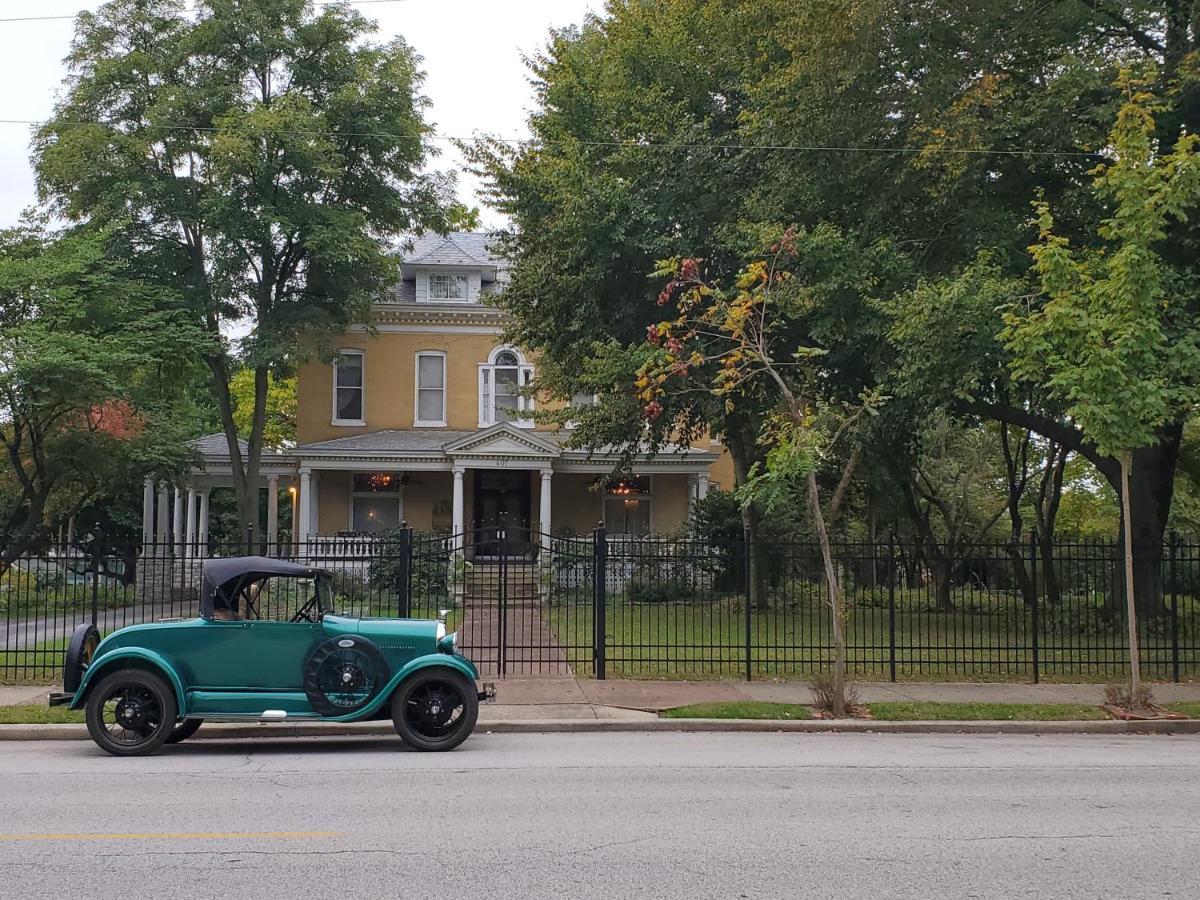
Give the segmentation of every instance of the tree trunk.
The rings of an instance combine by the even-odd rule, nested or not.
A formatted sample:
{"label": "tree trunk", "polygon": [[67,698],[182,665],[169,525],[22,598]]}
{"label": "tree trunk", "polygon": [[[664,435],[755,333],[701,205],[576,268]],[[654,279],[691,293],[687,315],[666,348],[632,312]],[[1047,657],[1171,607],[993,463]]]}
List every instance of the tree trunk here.
{"label": "tree trunk", "polygon": [[939,551],[934,551],[932,565],[936,605],[938,610],[944,612],[954,612],[954,606],[952,596],[952,582],[953,566],[948,558]]}
{"label": "tree trunk", "polygon": [[1141,694],[1140,657],[1138,638],[1135,578],[1135,562],[1133,549],[1135,545],[1132,525],[1133,517],[1131,513],[1130,480],[1131,459],[1129,454],[1122,457],[1122,499],[1124,552],[1125,588],[1130,667],[1130,705],[1139,706]]}
{"label": "tree trunk", "polygon": [[835,566],[832,557],[828,534],[820,503],[819,490],[815,470],[809,472],[807,480],[809,500],[822,557],[828,589],[832,634],[834,649],[832,712],[836,718],[846,717],[846,676],[847,666],[845,637],[846,611]]}
{"label": "tree trunk", "polygon": [[[1120,468],[1116,479],[1108,479],[1122,500],[1120,555],[1125,558],[1126,542],[1132,541],[1133,590],[1137,614],[1144,618],[1154,618],[1166,614],[1163,598],[1163,547],[1174,486],[1176,465],[1182,434],[1182,424],[1174,424],[1162,430],[1159,444],[1134,450],[1127,470],[1128,492],[1122,485],[1126,476]],[[1129,580],[1117,577],[1114,582],[1118,587],[1108,599],[1107,610],[1114,615],[1118,615],[1124,602]]]}
{"label": "tree trunk", "polygon": [[240,544],[248,539],[252,545],[258,540],[258,518],[259,510],[257,482],[261,449],[260,397],[263,411],[261,418],[265,423],[265,373],[260,387],[256,376],[256,390],[254,423],[258,430],[257,441],[253,432],[247,443],[246,454],[242,453],[236,424],[233,417],[233,403],[229,385],[229,375],[225,356],[205,356],[212,375],[224,432],[230,456],[231,474],[239,518],[239,533],[235,540]]}
{"label": "tree trunk", "polygon": [[[742,508],[742,517],[747,556],[746,573],[746,588],[748,601],[753,609],[764,612],[767,608],[767,592],[763,590],[763,575],[765,571],[765,550],[759,539],[761,516],[757,503],[751,502]],[[732,433],[727,434],[726,441],[734,467],[738,487],[746,482],[753,463],[746,444],[753,446],[753,441],[747,442],[740,435]]]}
{"label": "tree trunk", "polygon": [[1046,602],[1052,604],[1059,604],[1061,600],[1061,588],[1057,573],[1057,567],[1053,537],[1048,537],[1039,533],[1038,537],[1039,555],[1041,564],[1040,569]]}
{"label": "tree trunk", "polygon": [[1031,433],[1025,431],[1018,442],[1015,453],[1012,446],[1008,425],[1000,423],[1000,435],[1007,476],[1007,496],[1006,501],[1010,522],[1010,540],[1008,550],[1014,577],[1026,607],[1033,606],[1037,601],[1036,586],[1026,563],[1023,535],[1023,518],[1020,507],[1028,481],[1028,453]]}

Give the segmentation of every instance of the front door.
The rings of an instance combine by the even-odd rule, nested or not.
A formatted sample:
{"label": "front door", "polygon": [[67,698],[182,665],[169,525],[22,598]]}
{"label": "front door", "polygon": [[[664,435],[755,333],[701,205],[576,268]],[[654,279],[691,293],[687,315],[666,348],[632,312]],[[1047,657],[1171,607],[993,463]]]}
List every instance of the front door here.
{"label": "front door", "polygon": [[530,474],[526,471],[476,470],[474,500],[476,536],[475,557],[498,556],[502,551],[506,555],[524,555],[528,550],[532,495]]}

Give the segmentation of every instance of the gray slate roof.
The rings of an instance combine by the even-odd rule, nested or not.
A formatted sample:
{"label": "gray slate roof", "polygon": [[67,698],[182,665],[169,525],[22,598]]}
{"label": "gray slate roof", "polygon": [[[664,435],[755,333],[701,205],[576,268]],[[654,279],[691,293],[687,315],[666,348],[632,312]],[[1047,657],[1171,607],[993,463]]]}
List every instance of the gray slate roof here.
{"label": "gray slate roof", "polygon": [[[228,456],[228,446],[227,439],[224,433],[214,433],[190,440],[187,444],[197,450],[202,456]],[[244,454],[248,452],[248,442],[244,440],[238,440],[240,451]]]}
{"label": "gray slate roof", "polygon": [[383,430],[301,445],[295,449],[298,454],[315,451],[320,452],[407,452],[420,453],[439,452],[445,444],[476,433],[472,431]]}
{"label": "gray slate roof", "polygon": [[[197,450],[202,456],[211,457],[228,458],[229,454],[227,440],[225,434],[221,432],[206,435],[187,441],[187,445]],[[269,447],[264,447],[262,457],[264,461],[269,461],[276,457],[287,458],[288,454]],[[238,444],[241,452],[244,456],[248,451],[248,444],[246,440],[239,439]]]}
{"label": "gray slate roof", "polygon": [[453,232],[447,235],[428,233],[413,239],[413,249],[405,255],[405,264],[454,265],[476,265],[504,267],[504,260],[490,251],[489,246],[495,237],[489,232]]}

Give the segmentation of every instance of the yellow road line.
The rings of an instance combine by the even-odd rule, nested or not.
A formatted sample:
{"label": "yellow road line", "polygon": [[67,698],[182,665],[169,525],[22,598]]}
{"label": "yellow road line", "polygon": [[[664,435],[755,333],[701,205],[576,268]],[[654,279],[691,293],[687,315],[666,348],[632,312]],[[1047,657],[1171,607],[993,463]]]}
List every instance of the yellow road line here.
{"label": "yellow road line", "polygon": [[281,831],[279,832],[249,832],[245,833],[227,832],[204,833],[200,832],[182,833],[54,833],[0,834],[0,841],[76,841],[99,840],[103,841],[120,840],[175,840],[182,839],[195,840],[218,839],[280,839],[332,837],[340,837],[343,833],[327,831]]}

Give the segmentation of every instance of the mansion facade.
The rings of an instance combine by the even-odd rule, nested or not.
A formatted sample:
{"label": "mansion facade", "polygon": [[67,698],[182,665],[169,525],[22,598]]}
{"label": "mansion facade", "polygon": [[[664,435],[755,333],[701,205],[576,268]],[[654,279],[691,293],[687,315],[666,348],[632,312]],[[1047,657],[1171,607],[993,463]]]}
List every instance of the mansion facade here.
{"label": "mansion facade", "polygon": [[[420,238],[402,266],[400,283],[377,302],[372,325],[351,328],[337,340],[334,361],[306,363],[298,373],[297,446],[284,451],[264,453],[261,478],[268,497],[268,542],[277,536],[279,502],[292,503],[295,540],[304,545],[320,539],[356,538],[394,528],[403,522],[420,531],[439,531],[458,536],[469,557],[506,525],[537,534],[586,533],[602,522],[611,534],[633,536],[677,530],[687,524],[691,504],[714,486],[732,487],[733,467],[721,444],[705,440],[694,446],[675,446],[634,459],[630,477],[612,479],[619,456],[609,451],[568,448],[569,431],[533,421],[535,400],[526,395],[536,373],[537,359],[502,340],[504,314],[486,301],[504,286],[504,263],[489,252],[485,234],[455,233]],[[201,461],[186,487],[175,492],[173,514],[166,490],[147,485],[144,531],[149,539],[203,542],[207,531],[207,492],[232,485],[226,439],[218,433],[194,442]]]}

